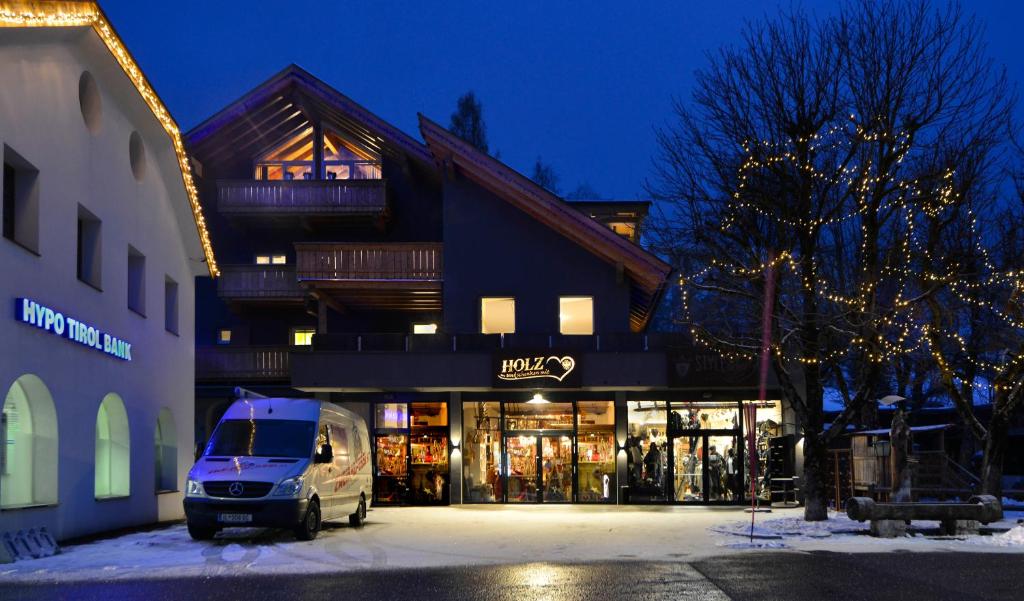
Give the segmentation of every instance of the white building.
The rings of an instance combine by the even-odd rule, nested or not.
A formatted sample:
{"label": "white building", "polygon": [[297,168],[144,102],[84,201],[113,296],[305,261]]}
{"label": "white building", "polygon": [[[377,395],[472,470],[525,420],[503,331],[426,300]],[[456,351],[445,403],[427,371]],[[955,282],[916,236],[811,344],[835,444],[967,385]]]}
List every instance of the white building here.
{"label": "white building", "polygon": [[217,273],[178,129],[98,7],[92,2],[0,2],[0,151],[3,163],[3,236],[0,240],[0,301],[9,308],[0,315],[0,391],[3,395],[3,472],[0,478],[0,532],[45,525],[57,539],[182,517],[182,485],[193,456],[194,366],[194,277]]}

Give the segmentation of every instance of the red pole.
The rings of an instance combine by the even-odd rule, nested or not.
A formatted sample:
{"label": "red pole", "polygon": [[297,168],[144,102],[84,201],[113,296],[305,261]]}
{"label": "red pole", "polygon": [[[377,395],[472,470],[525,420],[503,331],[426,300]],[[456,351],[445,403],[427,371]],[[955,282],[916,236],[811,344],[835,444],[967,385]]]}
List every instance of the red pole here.
{"label": "red pole", "polygon": [[[775,282],[774,271],[774,256],[769,253],[769,261],[765,271],[765,295],[762,320],[762,338],[759,375],[759,386],[758,401],[767,401],[767,380],[770,357],[770,330],[772,318]],[[754,516],[756,512],[756,489],[757,467],[756,440],[756,403],[747,404],[744,418],[747,425],[747,442],[751,481],[751,521],[750,540],[753,541],[754,521]]]}

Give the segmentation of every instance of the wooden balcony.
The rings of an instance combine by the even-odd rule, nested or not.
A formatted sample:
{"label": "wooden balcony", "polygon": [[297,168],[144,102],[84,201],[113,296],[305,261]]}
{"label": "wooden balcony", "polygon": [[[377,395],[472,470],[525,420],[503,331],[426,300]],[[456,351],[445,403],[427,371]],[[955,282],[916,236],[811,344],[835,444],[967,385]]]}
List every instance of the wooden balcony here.
{"label": "wooden balcony", "polygon": [[290,380],[289,361],[289,353],[304,347],[274,346],[240,346],[225,345],[210,347],[197,347],[196,352],[196,381],[215,381],[237,383],[248,381],[286,381]]}
{"label": "wooden balcony", "polygon": [[216,279],[218,296],[223,299],[236,302],[263,303],[302,302],[306,294],[304,290],[297,280],[295,267],[290,265],[225,265],[221,266],[221,275]]}
{"label": "wooden balcony", "polygon": [[441,288],[443,276],[443,260],[442,243],[297,243],[295,247],[297,259],[296,274],[299,281],[306,286],[328,294],[337,303],[351,308],[422,311],[439,311],[441,307]]}
{"label": "wooden balcony", "polygon": [[230,217],[293,220],[298,219],[313,223],[324,220],[378,221],[387,217],[386,182],[382,179],[353,179],[351,180],[221,180],[217,181],[218,193],[218,212]]}

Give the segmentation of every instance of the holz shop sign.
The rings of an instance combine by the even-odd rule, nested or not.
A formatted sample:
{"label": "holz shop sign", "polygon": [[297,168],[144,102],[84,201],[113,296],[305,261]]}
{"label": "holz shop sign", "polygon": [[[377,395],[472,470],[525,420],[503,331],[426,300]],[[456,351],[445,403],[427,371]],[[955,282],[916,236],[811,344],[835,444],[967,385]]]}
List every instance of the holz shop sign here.
{"label": "holz shop sign", "polygon": [[554,353],[550,351],[533,353],[523,352],[512,354],[495,354],[494,359],[494,386],[515,387],[579,387],[581,379],[578,359],[570,354]]}
{"label": "holz shop sign", "polygon": [[72,342],[97,350],[115,358],[125,361],[132,361],[132,344],[109,334],[83,321],[71,317],[27,298],[15,298],[15,319],[27,325],[32,326]]}

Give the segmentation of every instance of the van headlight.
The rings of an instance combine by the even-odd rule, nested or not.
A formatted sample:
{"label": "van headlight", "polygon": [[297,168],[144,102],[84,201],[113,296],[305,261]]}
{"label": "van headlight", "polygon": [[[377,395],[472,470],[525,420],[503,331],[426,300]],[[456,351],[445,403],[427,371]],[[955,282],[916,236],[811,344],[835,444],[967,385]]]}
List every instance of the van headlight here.
{"label": "van headlight", "polygon": [[186,497],[206,497],[205,492],[201,482],[197,480],[188,479],[186,483]]}
{"label": "van headlight", "polygon": [[303,488],[303,477],[298,476],[292,478],[286,479],[280,482],[276,487],[273,493],[273,496],[281,496],[294,497],[299,495]]}

